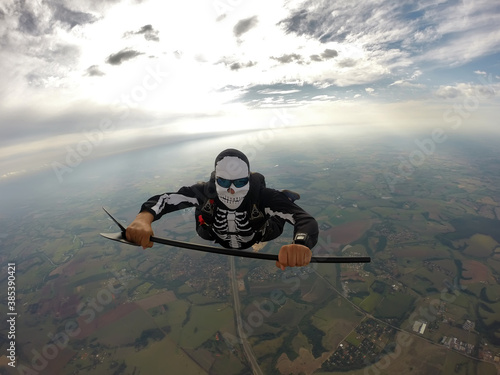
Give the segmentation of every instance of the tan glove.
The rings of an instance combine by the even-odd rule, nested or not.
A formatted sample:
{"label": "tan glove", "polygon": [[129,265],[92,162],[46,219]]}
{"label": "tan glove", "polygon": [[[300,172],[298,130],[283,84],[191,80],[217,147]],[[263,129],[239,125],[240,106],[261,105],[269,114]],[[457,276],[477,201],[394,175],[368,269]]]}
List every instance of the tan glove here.
{"label": "tan glove", "polygon": [[276,262],[276,266],[284,271],[286,267],[305,266],[309,264],[311,259],[312,253],[310,249],[306,246],[298,244],[291,244],[289,245],[285,245],[281,247],[278,257],[279,260]]}
{"label": "tan glove", "polygon": [[150,241],[150,237],[154,235],[151,224],[153,222],[154,218],[152,214],[146,211],[138,214],[132,223],[127,227],[126,232],[126,239],[129,241],[142,246],[144,249],[153,247],[153,242]]}

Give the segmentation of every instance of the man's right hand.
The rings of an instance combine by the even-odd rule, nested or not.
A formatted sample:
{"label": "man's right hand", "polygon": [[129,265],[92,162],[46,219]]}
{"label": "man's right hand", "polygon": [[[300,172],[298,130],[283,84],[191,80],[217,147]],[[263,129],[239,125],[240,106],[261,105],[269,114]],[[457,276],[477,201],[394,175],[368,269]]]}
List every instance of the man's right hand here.
{"label": "man's right hand", "polygon": [[153,246],[153,242],[150,241],[150,237],[154,235],[151,224],[153,222],[154,218],[152,214],[146,211],[138,214],[132,223],[127,227],[126,232],[126,239],[129,241],[139,245],[143,247],[143,249],[150,248]]}

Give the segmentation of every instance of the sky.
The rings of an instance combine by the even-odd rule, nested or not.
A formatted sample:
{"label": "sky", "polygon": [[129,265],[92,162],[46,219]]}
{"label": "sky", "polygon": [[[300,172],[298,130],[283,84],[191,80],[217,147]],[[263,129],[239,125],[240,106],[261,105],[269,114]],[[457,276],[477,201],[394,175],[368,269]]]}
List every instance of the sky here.
{"label": "sky", "polygon": [[344,0],[269,1],[257,0],[193,0],[170,2],[158,0],[95,0],[21,1],[3,0],[0,8],[0,182],[37,170],[75,167],[81,160],[111,153],[209,135],[214,132],[229,133],[277,127],[318,125],[379,127],[402,133],[414,129],[430,132],[437,128],[488,135],[500,133],[500,3],[492,0],[420,1]]}

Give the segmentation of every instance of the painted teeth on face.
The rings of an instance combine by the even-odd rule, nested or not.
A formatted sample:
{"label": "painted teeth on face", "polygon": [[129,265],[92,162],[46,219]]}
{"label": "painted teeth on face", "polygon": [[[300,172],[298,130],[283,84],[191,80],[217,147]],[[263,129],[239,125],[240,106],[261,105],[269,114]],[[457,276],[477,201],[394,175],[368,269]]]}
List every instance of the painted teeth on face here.
{"label": "painted teeth on face", "polygon": [[230,198],[223,196],[219,197],[226,203],[236,203],[240,202],[243,198],[244,197],[236,197]]}

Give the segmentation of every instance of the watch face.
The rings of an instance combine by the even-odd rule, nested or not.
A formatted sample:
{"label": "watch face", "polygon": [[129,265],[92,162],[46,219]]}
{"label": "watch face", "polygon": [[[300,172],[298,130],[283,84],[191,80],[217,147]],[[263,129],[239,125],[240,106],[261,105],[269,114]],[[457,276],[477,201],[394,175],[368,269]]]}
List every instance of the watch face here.
{"label": "watch face", "polygon": [[305,242],[306,238],[307,235],[305,234],[300,233],[295,236],[295,241],[293,242],[297,243],[301,243]]}

